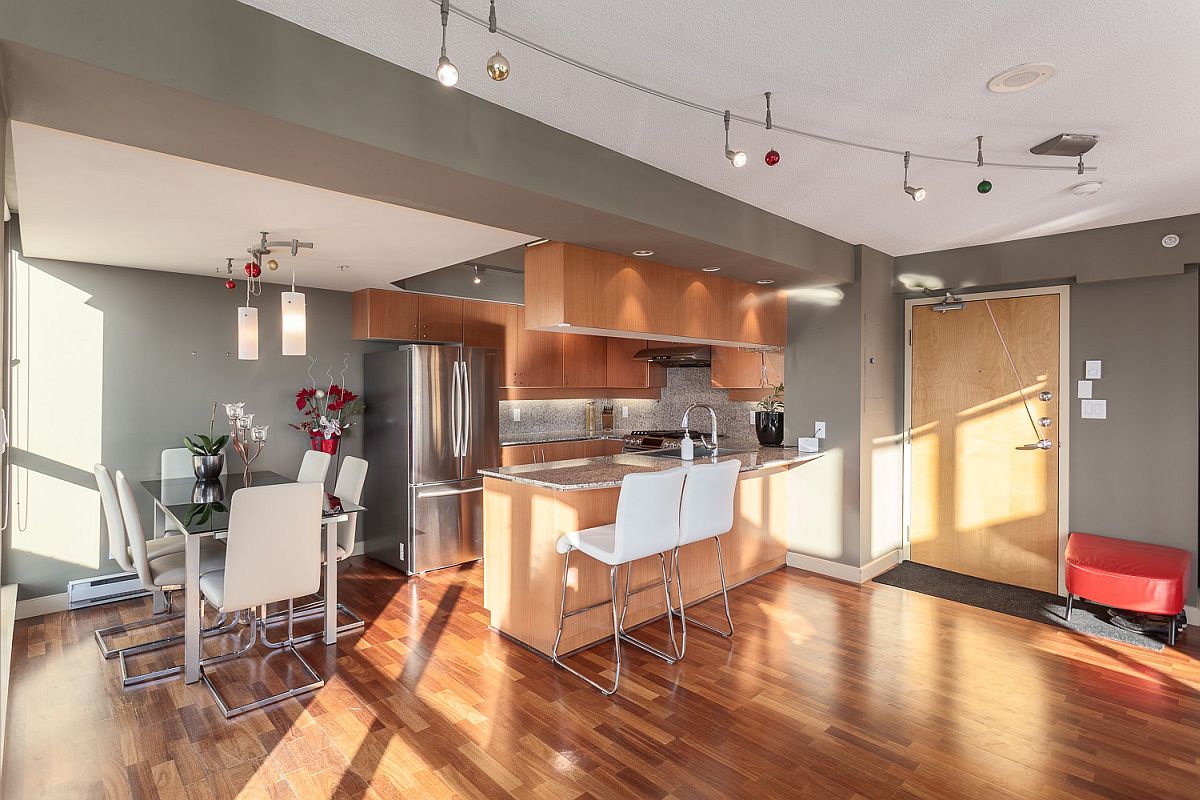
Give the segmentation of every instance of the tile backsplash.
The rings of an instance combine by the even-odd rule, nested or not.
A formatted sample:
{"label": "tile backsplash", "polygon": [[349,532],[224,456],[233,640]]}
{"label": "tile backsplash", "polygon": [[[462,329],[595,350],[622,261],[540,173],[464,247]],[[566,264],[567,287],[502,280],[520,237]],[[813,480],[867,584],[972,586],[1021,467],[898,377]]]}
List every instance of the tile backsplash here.
{"label": "tile backsplash", "polygon": [[[620,431],[638,429],[677,428],[687,407],[693,402],[708,403],[716,410],[720,436],[733,441],[753,441],[755,437],[752,416],[756,403],[730,401],[725,390],[711,387],[711,371],[706,368],[673,368],[667,370],[667,383],[660,400],[608,398],[595,397],[598,407],[609,401],[614,405],[614,427]],[[585,423],[585,399],[570,400],[525,400],[500,402],[500,434],[506,435],[582,429]],[[710,421],[707,412],[701,412],[690,420],[693,429],[708,432]],[[512,421],[513,407],[520,408],[521,422]],[[622,406],[628,407],[629,417],[621,417]],[[763,389],[764,396],[770,392]]]}

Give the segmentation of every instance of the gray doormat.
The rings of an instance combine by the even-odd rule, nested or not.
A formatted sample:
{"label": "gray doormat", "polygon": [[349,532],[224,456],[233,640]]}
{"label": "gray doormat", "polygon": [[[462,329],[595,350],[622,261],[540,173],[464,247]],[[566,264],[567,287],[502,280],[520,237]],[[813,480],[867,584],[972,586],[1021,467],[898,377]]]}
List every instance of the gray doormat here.
{"label": "gray doormat", "polygon": [[1155,636],[1117,627],[1110,622],[1107,608],[1076,598],[1070,622],[1064,619],[1067,599],[1049,593],[990,581],[908,561],[904,562],[875,578],[875,582],[910,590],[1009,615],[1058,626],[1091,635],[1159,651],[1163,649],[1165,643]]}

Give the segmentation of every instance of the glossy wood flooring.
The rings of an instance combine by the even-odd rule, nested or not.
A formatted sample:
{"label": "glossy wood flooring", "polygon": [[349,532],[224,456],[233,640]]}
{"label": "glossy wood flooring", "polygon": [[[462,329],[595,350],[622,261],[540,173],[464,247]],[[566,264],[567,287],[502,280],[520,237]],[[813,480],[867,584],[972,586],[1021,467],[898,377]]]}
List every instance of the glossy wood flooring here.
{"label": "glossy wood flooring", "polygon": [[[316,643],[303,650],[329,683],[318,693],[226,723],[205,688],[172,681],[121,691],[115,662],[102,661],[91,637],[94,627],[145,612],[136,605],[20,621],[16,634],[4,798],[443,798],[1037,798],[1197,798],[1200,790],[1200,631],[1193,627],[1183,648],[1155,653],[880,585],[853,586],[795,570],[780,570],[733,592],[737,636],[730,642],[694,631],[685,662],[673,667],[628,647],[619,697],[611,700],[488,629],[481,603],[481,567],[447,571],[412,581],[364,559],[353,559],[340,580],[342,598],[370,620],[368,631],[328,649]],[[609,653],[599,650],[576,656],[579,663],[597,669]],[[221,672],[230,682],[268,680]]]}

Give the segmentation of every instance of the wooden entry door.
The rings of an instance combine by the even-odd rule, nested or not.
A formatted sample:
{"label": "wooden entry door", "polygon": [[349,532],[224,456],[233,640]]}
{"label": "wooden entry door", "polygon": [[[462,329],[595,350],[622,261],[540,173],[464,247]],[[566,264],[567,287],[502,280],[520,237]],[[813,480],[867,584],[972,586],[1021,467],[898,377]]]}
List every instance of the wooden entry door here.
{"label": "wooden entry door", "polygon": [[[913,561],[994,581],[1056,593],[1058,585],[1060,398],[1060,294],[967,301],[963,309],[940,313],[923,304],[912,308],[911,465],[910,557]],[[1045,437],[1053,442],[1051,449],[1016,449]],[[1020,377],[1020,385],[997,330],[997,325]],[[1051,426],[1031,425],[1030,414],[1036,422],[1049,417]],[[1048,391],[1052,399],[1040,399]]]}

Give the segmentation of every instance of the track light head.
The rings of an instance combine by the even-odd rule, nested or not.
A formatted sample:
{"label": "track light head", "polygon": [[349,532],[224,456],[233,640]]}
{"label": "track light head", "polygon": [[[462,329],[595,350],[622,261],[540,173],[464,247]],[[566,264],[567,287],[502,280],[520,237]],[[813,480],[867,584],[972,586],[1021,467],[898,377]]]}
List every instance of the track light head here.
{"label": "track light head", "polygon": [[481,279],[480,269],[478,265],[473,265],[474,273],[473,284],[478,285],[482,283],[482,277]]}
{"label": "track light head", "polygon": [[747,162],[747,156],[745,152],[741,151],[736,151],[728,148],[725,153],[726,158],[737,168],[743,167]]}
{"label": "track light head", "polygon": [[909,184],[908,177],[908,173],[910,158],[910,152],[905,150],[904,157],[904,185],[903,183],[904,192],[910,196],[915,202],[919,202],[925,199],[927,193],[925,189],[921,187],[914,187]]}
{"label": "track light head", "polygon": [[442,36],[441,54],[437,62],[436,75],[437,79],[444,87],[454,87],[458,81],[459,74],[456,67],[447,56],[446,41],[446,36],[450,6],[448,0],[442,0],[440,12],[441,16]]}

